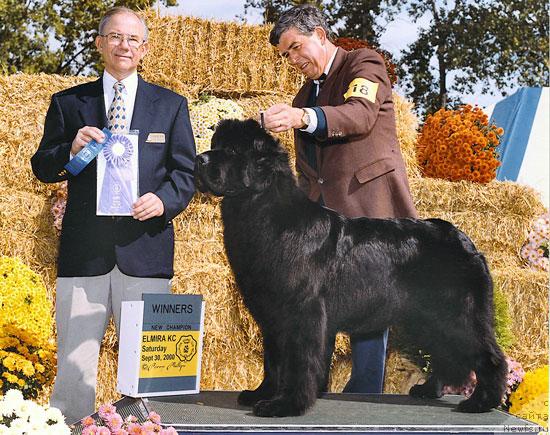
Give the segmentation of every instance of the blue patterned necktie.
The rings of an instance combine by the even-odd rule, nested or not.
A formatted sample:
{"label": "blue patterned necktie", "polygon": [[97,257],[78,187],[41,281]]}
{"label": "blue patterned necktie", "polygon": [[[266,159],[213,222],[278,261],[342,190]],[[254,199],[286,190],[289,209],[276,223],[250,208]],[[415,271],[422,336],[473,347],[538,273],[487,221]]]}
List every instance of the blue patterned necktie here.
{"label": "blue patterned necktie", "polygon": [[126,109],[124,100],[122,92],[124,89],[124,85],[120,82],[116,82],[113,86],[115,93],[114,97],[109,109],[108,116],[108,124],[109,130],[113,133],[127,133],[127,126]]}

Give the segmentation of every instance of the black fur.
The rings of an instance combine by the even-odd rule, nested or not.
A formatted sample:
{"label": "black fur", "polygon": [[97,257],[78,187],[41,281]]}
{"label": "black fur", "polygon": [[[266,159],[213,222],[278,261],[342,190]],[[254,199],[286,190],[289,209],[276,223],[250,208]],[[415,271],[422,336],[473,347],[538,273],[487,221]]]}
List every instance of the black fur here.
{"label": "black fur", "polygon": [[261,329],[264,342],[264,380],[255,391],[242,391],[239,397],[240,404],[253,406],[254,414],[260,416],[278,416],[301,415],[310,407],[326,386],[335,335],[339,331],[358,334],[396,326],[411,344],[429,354],[432,372],[425,384],[414,386],[410,391],[411,396],[427,398],[442,397],[442,385],[462,385],[472,369],[476,372],[477,386],[472,396],[457,406],[463,412],[483,412],[499,405],[505,388],[506,362],[495,340],[493,321],[492,281],[483,255],[477,251],[470,239],[451,224],[440,219],[350,219],[310,201],[296,185],[285,150],[253,120],[244,121],[226,120],[219,125],[212,140],[212,150],[198,155],[194,173],[199,190],[221,196],[225,248],[246,305]]}

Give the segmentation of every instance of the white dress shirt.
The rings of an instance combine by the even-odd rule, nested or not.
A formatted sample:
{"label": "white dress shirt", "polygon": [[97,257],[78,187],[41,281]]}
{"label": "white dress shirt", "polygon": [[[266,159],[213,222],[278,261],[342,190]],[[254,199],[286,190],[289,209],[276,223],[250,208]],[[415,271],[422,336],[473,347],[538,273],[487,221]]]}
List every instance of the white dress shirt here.
{"label": "white dress shirt", "polygon": [[[312,134],[316,130],[318,122],[317,115],[313,109],[309,108],[303,108],[309,115],[310,122],[307,127],[299,130]],[[335,49],[325,68],[324,73],[327,76],[335,58],[338,48]],[[317,80],[312,80],[316,86],[316,96],[318,95],[320,87],[319,84],[321,83]]]}
{"label": "white dress shirt", "polygon": [[[128,129],[130,129],[134,108],[138,84],[138,77],[137,72],[135,72],[121,81],[124,86],[123,95],[126,111],[126,116]],[[115,95],[114,84],[118,81],[110,74],[105,69],[103,77],[103,85],[105,108],[105,113],[108,114],[110,107]]]}

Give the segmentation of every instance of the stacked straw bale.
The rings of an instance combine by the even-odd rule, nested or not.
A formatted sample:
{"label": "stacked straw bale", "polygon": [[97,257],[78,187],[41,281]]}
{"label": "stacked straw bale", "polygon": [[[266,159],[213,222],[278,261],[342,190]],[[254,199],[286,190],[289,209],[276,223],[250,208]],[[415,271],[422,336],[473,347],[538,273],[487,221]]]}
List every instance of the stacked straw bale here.
{"label": "stacked straw bale", "polygon": [[148,11],[146,16],[150,29],[150,52],[144,60],[143,73],[147,79],[178,91],[187,89],[191,98],[205,92],[216,94],[230,92],[232,96],[251,94],[293,94],[302,81],[302,77],[287,65],[268,41],[270,26],[259,26],[241,25],[234,22],[218,22],[189,17],[175,16],[160,17],[156,11]]}
{"label": "stacked straw bale", "polygon": [[[415,155],[415,148],[418,122],[412,111],[412,104],[395,94],[398,137],[405,160],[416,205],[422,217],[439,217],[451,221],[468,234],[488,258],[496,285],[505,293],[510,304],[514,332],[519,339],[508,353],[529,368],[545,362],[548,351],[548,275],[520,268],[519,252],[533,218],[544,209],[532,190],[510,183],[494,182],[486,185],[421,178]],[[217,23],[192,18],[160,17],[154,12],[148,12],[151,34],[151,51],[143,63],[142,74],[146,79],[168,87],[193,99],[204,93],[231,98],[239,103],[248,117],[255,117],[259,111],[277,102],[290,102],[302,79],[285,66],[266,41],[270,28],[259,26],[240,26],[233,23]],[[262,378],[262,346],[259,331],[242,302],[224,251],[219,199],[197,194],[185,212],[174,220],[176,234],[174,292],[179,293],[201,293],[206,301],[205,330],[201,388],[235,390],[255,387]],[[0,78],[0,255],[18,256],[44,277],[50,297],[54,298],[57,248],[57,238],[50,209],[57,185],[40,184],[31,173],[29,159],[37,148],[42,132],[44,118],[52,93],[94,78],[21,74]],[[103,403],[119,398],[115,389],[118,343],[111,324],[102,345],[97,401]],[[422,376],[419,370],[392,350],[388,359],[385,391],[404,392]],[[334,355],[330,389],[340,392],[350,373],[349,338],[339,334]],[[283,144],[292,152],[292,134],[278,135]]]}

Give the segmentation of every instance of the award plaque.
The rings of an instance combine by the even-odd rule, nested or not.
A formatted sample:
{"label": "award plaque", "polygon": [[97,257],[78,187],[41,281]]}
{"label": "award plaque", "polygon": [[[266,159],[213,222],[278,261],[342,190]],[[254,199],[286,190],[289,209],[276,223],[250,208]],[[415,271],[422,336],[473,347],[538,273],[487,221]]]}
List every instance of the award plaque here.
{"label": "award plaque", "polygon": [[117,382],[117,390],[122,394],[133,397],[141,397],[199,393],[204,313],[204,303],[202,295],[144,294],[141,301],[122,301]]}

